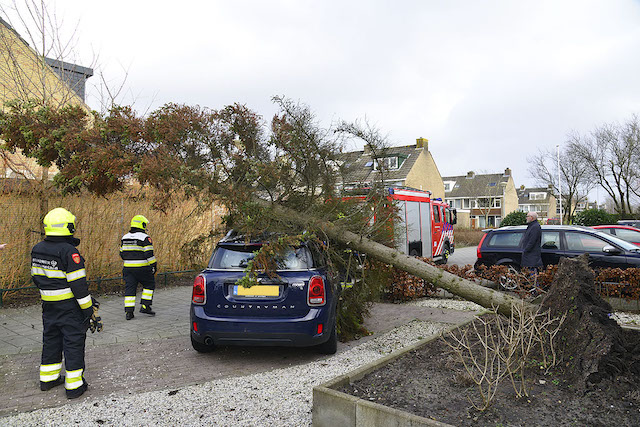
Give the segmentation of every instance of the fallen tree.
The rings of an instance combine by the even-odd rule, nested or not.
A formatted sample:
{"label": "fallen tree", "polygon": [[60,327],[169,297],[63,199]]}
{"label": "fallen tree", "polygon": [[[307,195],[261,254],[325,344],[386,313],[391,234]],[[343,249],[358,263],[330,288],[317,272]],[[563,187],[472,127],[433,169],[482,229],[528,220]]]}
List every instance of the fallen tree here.
{"label": "fallen tree", "polygon": [[275,215],[284,217],[296,222],[301,226],[310,229],[320,231],[331,239],[341,243],[354,250],[365,254],[428,281],[441,288],[455,295],[490,309],[496,308],[501,314],[508,315],[512,312],[512,306],[516,304],[522,306],[522,300],[492,289],[487,288],[433,266],[418,259],[349,231],[328,222],[317,219],[277,204],[261,200],[257,203],[273,211]]}

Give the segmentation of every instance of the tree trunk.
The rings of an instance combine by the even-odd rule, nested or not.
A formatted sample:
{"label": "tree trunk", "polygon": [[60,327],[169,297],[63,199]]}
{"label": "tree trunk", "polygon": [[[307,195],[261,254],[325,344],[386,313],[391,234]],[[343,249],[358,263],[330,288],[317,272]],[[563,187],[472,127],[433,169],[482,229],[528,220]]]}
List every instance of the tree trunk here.
{"label": "tree trunk", "polygon": [[263,206],[272,208],[275,215],[286,218],[303,226],[324,232],[329,238],[344,244],[352,249],[433,283],[434,285],[462,298],[476,303],[491,310],[495,306],[501,314],[510,315],[512,305],[523,305],[522,300],[482,286],[433,266],[413,257],[404,254],[399,251],[338,227],[329,222],[317,220],[294,210],[264,201],[259,201]]}

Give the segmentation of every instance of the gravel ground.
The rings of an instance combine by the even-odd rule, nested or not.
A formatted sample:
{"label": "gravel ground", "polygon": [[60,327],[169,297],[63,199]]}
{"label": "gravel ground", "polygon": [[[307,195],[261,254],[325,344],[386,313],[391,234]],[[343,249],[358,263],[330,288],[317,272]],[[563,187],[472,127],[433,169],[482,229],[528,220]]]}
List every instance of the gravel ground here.
{"label": "gravel ground", "polygon": [[248,376],[224,379],[178,389],[144,393],[132,395],[114,394],[98,399],[20,414],[0,419],[0,424],[7,426],[45,426],[72,425],[85,426],[106,425],[131,426],[161,425],[166,426],[230,425],[249,426],[298,426],[311,425],[312,391],[313,387],[426,337],[437,333],[451,325],[420,321],[413,321],[372,340],[331,357],[307,364]]}
{"label": "gravel ground", "polygon": [[[60,407],[34,411],[0,419],[0,424],[7,426],[42,426],[75,425],[81,426],[112,425],[124,426],[167,425],[195,426],[204,425],[275,426],[296,426],[311,425],[312,391],[313,387],[426,337],[438,333],[450,325],[416,320],[369,341],[327,358],[307,364],[246,376],[223,379],[177,389],[134,394],[116,393],[96,399],[67,404]],[[408,303],[427,307],[463,310],[479,310],[479,306],[465,301],[443,300],[422,300]],[[640,316],[616,312],[617,317],[627,323],[640,324]]]}

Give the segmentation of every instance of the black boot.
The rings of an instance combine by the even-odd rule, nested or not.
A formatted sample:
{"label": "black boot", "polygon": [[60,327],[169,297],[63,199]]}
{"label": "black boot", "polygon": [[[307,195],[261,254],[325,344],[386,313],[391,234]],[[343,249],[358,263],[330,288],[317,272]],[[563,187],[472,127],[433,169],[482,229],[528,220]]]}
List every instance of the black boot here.
{"label": "black boot", "polygon": [[42,382],[41,380],[40,385],[41,391],[47,391],[55,387],[64,383],[64,377],[61,376],[55,380],[47,382]]}
{"label": "black boot", "polygon": [[66,395],[68,399],[75,399],[81,396],[88,388],[88,384],[83,378],[83,384],[79,388],[72,390],[66,390]]}
{"label": "black boot", "polygon": [[127,311],[126,314],[126,320],[130,320],[134,318],[134,312],[132,311]]}
{"label": "black boot", "polygon": [[150,314],[148,315],[155,316],[156,313],[152,310],[151,305],[148,305],[142,304],[140,310],[141,313]]}

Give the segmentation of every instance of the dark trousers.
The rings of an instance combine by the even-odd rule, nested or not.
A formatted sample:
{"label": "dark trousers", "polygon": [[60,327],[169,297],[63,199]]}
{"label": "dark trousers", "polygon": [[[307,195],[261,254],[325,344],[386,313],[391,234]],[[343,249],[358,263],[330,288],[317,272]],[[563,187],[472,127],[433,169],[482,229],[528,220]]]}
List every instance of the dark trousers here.
{"label": "dark trousers", "polygon": [[82,312],[74,299],[71,307],[66,307],[72,304],[61,303],[51,304],[47,303],[43,304],[43,343],[41,363],[44,367],[61,363],[64,354],[66,372],[85,370],[85,343],[88,324],[84,321]]}
{"label": "dark trousers", "polygon": [[135,308],[135,298],[138,284],[140,283],[144,289],[141,297],[140,303],[144,305],[151,305],[153,292],[155,289],[155,277],[151,268],[152,267],[145,267],[135,268],[129,267],[123,269],[123,275],[125,283],[125,312],[133,312]]}

